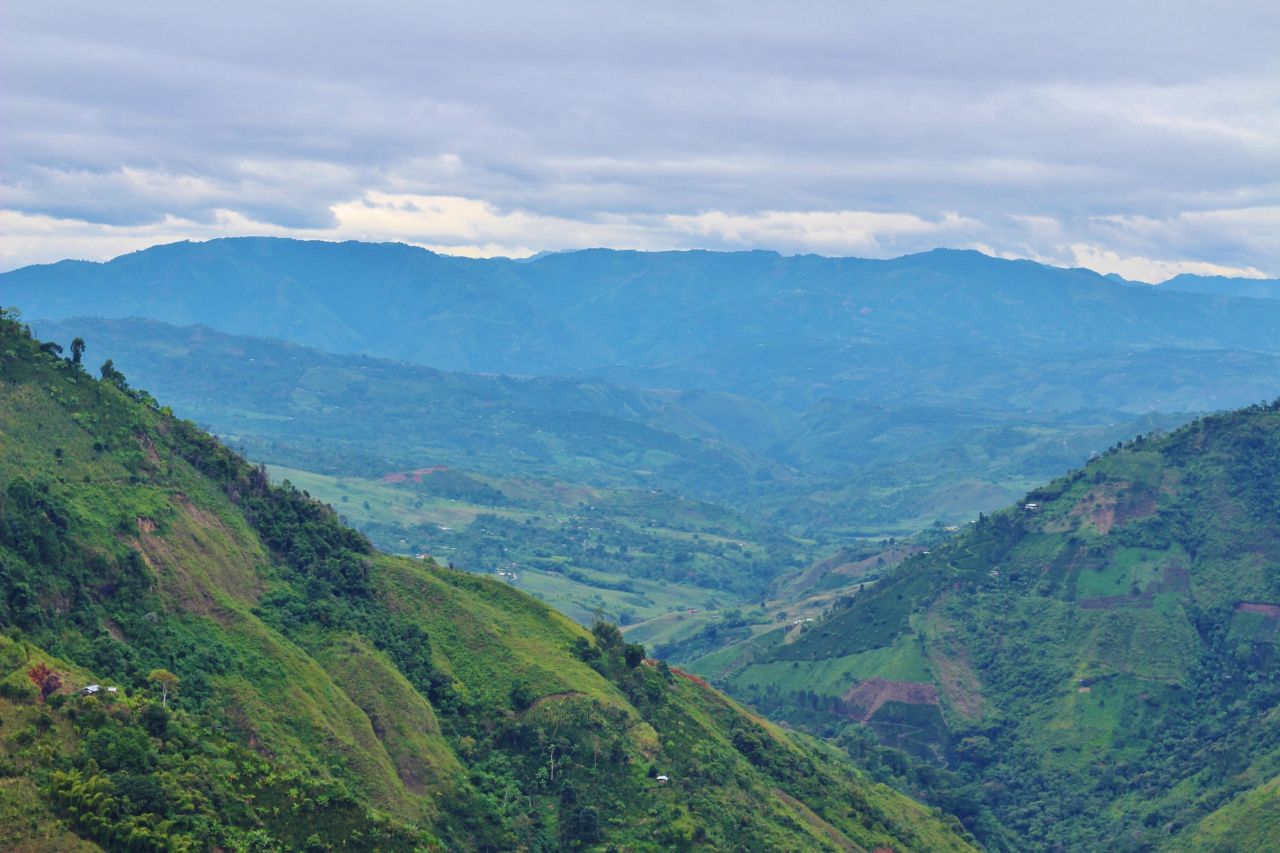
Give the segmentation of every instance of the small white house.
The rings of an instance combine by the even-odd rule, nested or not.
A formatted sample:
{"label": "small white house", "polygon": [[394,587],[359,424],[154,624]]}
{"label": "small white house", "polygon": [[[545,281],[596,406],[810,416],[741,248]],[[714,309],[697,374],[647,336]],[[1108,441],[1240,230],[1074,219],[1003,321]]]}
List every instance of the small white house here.
{"label": "small white house", "polygon": [[657,775],[656,778],[657,784],[664,785],[669,783],[669,777],[666,775]]}
{"label": "small white house", "polygon": [[113,694],[117,694],[119,692],[119,688],[115,686],[108,686],[106,689],[107,693]]}
{"label": "small white house", "polygon": [[101,685],[94,683],[96,684],[90,684],[83,688],[82,692],[87,695],[92,695],[98,693],[101,689]]}

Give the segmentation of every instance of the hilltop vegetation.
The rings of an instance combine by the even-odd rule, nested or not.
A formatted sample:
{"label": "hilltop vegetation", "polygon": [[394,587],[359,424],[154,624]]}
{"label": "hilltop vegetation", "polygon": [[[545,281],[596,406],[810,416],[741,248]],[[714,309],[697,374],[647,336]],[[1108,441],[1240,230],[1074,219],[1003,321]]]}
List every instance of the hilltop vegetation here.
{"label": "hilltop vegetation", "polygon": [[606,623],[589,632],[507,585],[435,565],[380,554],[325,507],[289,485],[273,486],[265,473],[165,409],[107,365],[96,380],[9,319],[0,319],[0,768],[0,841],[19,849],[240,850],[363,849],[715,849],[761,846],[773,849],[970,849],[955,823],[874,782],[821,746],[761,721],[692,677],[653,661]]}
{"label": "hilltop vegetation", "polygon": [[[772,715],[836,738],[882,775],[955,812],[990,845],[1027,849],[1256,849],[1280,816],[1273,785],[1280,772],[1280,654],[1280,406],[1279,402],[1199,420],[1166,436],[1141,437],[1026,495],[1017,505],[980,519],[953,539],[910,558],[879,583],[848,595],[821,620],[785,640],[777,632],[709,656],[691,666]],[[866,742],[869,729],[881,744]]]}

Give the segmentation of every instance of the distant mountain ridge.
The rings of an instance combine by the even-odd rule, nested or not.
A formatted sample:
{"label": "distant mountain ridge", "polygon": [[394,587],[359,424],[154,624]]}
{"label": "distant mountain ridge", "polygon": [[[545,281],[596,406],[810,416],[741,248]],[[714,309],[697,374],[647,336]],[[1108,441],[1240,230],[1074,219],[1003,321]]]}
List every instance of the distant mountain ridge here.
{"label": "distant mountain ridge", "polygon": [[1183,274],[1162,282],[1158,287],[1166,289],[1187,292],[1237,297],[1272,299],[1280,299],[1280,279],[1247,279],[1218,276],[1205,276],[1190,274]]}
{"label": "distant mountain ridge", "polygon": [[[969,251],[940,250],[889,260],[778,255],[770,252],[638,252],[597,249],[548,255],[533,261],[459,259],[400,244],[325,243],[266,238],[238,238],[159,246],[102,263],[66,262],[0,274],[0,302],[18,305],[31,318],[59,319],[71,316],[142,317],[183,325],[201,323],[232,333],[276,337],[335,352],[359,352],[456,370],[518,374],[596,375],[647,386],[733,391],[800,408],[825,397],[863,398],[928,391],[927,381],[901,377],[885,384],[864,370],[894,363],[917,372],[950,353],[1027,362],[1167,349],[1210,354],[1212,361],[1252,354],[1280,355],[1280,304],[1154,287],[1125,286],[1096,273],[993,258]],[[1068,400],[1053,404],[1064,411],[1077,406]]]}

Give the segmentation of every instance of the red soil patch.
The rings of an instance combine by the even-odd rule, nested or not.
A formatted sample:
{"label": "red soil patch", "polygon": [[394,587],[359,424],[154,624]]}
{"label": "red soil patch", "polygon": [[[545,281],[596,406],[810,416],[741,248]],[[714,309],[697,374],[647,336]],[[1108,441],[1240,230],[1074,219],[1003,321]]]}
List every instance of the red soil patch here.
{"label": "red soil patch", "polygon": [[939,705],[938,690],[932,685],[914,682],[892,681],[879,678],[873,678],[861,682],[845,693],[842,699],[856,714],[856,718],[866,723],[886,701],[895,701],[910,704]]}
{"label": "red soil patch", "polygon": [[1101,535],[1107,535],[1115,524],[1115,516],[1116,498],[1114,492],[1109,491],[1092,492],[1085,496],[1085,500],[1092,498],[1091,502],[1082,508],[1082,512],[1095,527]]}
{"label": "red soil patch", "polygon": [[1134,520],[1154,515],[1157,509],[1156,495],[1149,493],[1129,495],[1129,499],[1118,505],[1115,515],[1115,522],[1116,526],[1122,526]]}
{"label": "red soil patch", "polygon": [[402,483],[411,481],[418,484],[422,483],[423,477],[436,473],[447,470],[447,466],[438,465],[425,468],[415,469],[411,471],[403,472],[394,472],[387,474],[382,477],[382,481],[388,483]]}
{"label": "red soil patch", "polygon": [[1122,481],[1103,484],[1087,492],[1070,511],[1070,516],[1081,518],[1094,526],[1101,535],[1106,535],[1114,528],[1154,514],[1158,508],[1156,492],[1150,491],[1135,491],[1132,483]]}
{"label": "red soil patch", "polygon": [[1237,612],[1246,612],[1257,613],[1265,615],[1275,619],[1280,619],[1280,605],[1263,603],[1247,602],[1239,602],[1235,608]]}
{"label": "red soil patch", "polygon": [[708,690],[713,689],[706,681],[699,677],[675,667],[670,668],[672,673],[696,684]]}

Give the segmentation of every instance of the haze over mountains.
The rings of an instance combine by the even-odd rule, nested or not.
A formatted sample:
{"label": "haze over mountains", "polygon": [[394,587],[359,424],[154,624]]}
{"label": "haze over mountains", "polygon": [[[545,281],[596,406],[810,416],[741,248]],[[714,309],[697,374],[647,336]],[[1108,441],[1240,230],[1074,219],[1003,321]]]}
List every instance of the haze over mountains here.
{"label": "haze over mountains", "polygon": [[[113,357],[127,375],[262,459],[330,475],[367,477],[442,463],[495,475],[548,476],[591,486],[661,488],[736,507],[810,537],[912,530],[999,507],[1036,483],[1135,433],[1174,426],[1192,414],[1250,403],[1273,395],[1280,370],[1280,301],[1222,295],[1234,282],[1185,276],[1154,288],[1092,273],[942,250],[886,261],[745,253],[579,251],[520,261],[450,257],[403,245],[244,238],[160,246],[103,264],[69,261],[0,275],[0,302],[19,304],[41,333],[59,339],[88,336],[92,358]],[[143,318],[211,328],[180,330],[154,323],[64,320],[86,316]],[[372,361],[272,343],[262,335],[337,353],[361,353],[395,361]],[[518,374],[531,380],[467,375],[456,371]],[[1267,282],[1240,282],[1246,293],[1266,292]],[[413,542],[403,531],[387,531],[394,541]]]}
{"label": "haze over mountains", "polygon": [[[1266,396],[1261,376],[1275,374],[1280,354],[1280,303],[1123,284],[1094,273],[942,250],[885,261],[751,253],[646,253],[593,250],[549,255],[530,261],[453,258],[398,244],[324,243],[261,238],[243,238],[160,246],[101,264],[69,261],[0,275],[0,299],[21,306],[28,319],[58,319],[72,316],[143,317],[183,325],[202,323],[225,332],[281,338],[332,352],[360,352],[453,370],[544,375],[591,375],[648,387],[723,390],[799,409],[828,397],[894,402],[963,399],[988,405],[1066,411],[1087,406],[1139,411],[1204,409],[1242,404]],[[994,386],[974,373],[983,363],[999,363],[1004,380]]]}

